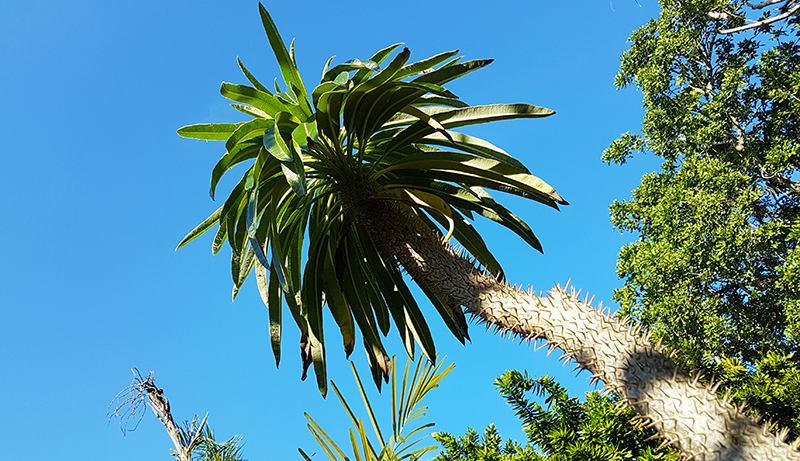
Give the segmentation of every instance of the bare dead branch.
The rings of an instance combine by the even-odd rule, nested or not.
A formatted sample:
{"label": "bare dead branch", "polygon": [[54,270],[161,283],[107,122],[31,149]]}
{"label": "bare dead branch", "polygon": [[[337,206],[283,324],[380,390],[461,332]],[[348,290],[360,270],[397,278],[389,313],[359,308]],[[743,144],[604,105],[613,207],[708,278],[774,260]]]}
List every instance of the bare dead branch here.
{"label": "bare dead branch", "polygon": [[[176,425],[171,414],[169,402],[164,396],[163,389],[158,389],[154,382],[154,372],[152,371],[144,379],[136,367],[131,369],[134,375],[133,382],[119,393],[110,403],[107,415],[109,420],[116,417],[120,419],[120,427],[124,435],[128,431],[136,430],[146,411],[145,396],[149,401],[150,407],[165,427],[175,447],[173,451],[180,461],[191,461],[191,452],[200,444],[202,432],[207,420],[208,413],[198,426],[195,419],[191,424],[187,422],[184,429]],[[132,429],[129,422],[138,415],[138,419]]]}
{"label": "bare dead branch", "polygon": [[[119,419],[120,428],[124,436],[127,431],[132,431],[136,430],[146,411],[146,405],[145,398],[147,393],[144,387],[145,383],[153,380],[154,374],[152,371],[145,380],[136,368],[131,369],[134,375],[133,382],[127,387],[118,393],[112,401],[108,408],[107,415],[110,424],[111,419],[115,418]],[[135,424],[131,428],[131,420],[136,420]]]}

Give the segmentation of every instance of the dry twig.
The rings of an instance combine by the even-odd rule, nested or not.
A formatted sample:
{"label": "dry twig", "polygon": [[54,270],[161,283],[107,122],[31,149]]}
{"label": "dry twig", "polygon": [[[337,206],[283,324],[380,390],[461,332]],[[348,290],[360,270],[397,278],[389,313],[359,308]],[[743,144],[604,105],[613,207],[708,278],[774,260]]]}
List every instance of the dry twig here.
{"label": "dry twig", "polygon": [[[150,406],[156,415],[165,427],[175,446],[174,452],[180,461],[191,461],[191,453],[202,441],[201,435],[207,419],[208,413],[199,425],[196,425],[196,419],[191,424],[187,422],[184,429],[175,424],[171,414],[169,402],[164,396],[163,389],[158,389],[154,382],[154,371],[150,372],[147,377],[143,378],[138,369],[134,367],[132,371],[134,375],[133,382],[119,393],[112,401],[109,407],[107,415],[110,420],[115,417],[120,419],[120,427],[124,435],[128,431],[132,431],[136,429],[144,416],[146,406],[145,397],[149,400]],[[132,428],[130,427],[132,419],[137,421]]]}

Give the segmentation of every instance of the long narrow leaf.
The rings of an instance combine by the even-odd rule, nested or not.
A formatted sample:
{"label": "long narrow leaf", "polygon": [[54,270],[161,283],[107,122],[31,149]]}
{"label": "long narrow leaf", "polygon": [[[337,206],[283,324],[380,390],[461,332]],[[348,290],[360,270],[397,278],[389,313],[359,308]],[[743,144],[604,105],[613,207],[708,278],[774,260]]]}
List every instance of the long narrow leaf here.
{"label": "long narrow leaf", "polygon": [[312,461],[312,459],[300,448],[297,449],[305,461]]}
{"label": "long narrow leaf", "polygon": [[448,131],[448,137],[440,133],[432,133],[420,141],[429,144],[440,145],[449,147],[454,146],[459,149],[464,151],[481,157],[496,160],[508,164],[525,172],[529,172],[527,168],[519,161],[500,148],[484,140],[461,133],[452,131]]}
{"label": "long narrow leaf", "polygon": [[[374,459],[375,455],[375,451],[374,448],[366,436],[366,434],[360,420],[351,409],[346,400],[341,393],[335,383],[331,382],[331,385],[334,391],[356,430],[362,438],[362,445],[365,455],[371,455]],[[358,375],[351,361],[351,367],[355,375]]]}
{"label": "long narrow leaf", "polygon": [[[276,367],[279,366],[281,354],[282,316],[282,293],[276,276],[270,276],[268,287],[269,309],[269,329],[272,348],[276,363]],[[274,274],[274,271],[270,270],[270,275]]]}
{"label": "long narrow leaf", "polygon": [[[371,364],[374,378],[381,377],[388,381],[391,365],[382,344],[370,306],[362,291],[363,282],[360,273],[353,264],[347,264],[345,270],[343,292],[350,305],[354,318],[362,333],[369,358],[374,360]],[[350,260],[355,251],[347,247],[351,245],[350,239],[345,239],[344,246],[347,260]],[[377,385],[381,380],[376,380]],[[380,374],[376,374],[379,370]]]}
{"label": "long narrow leaf", "polygon": [[263,119],[271,118],[267,113],[261,110],[251,106],[243,104],[231,103],[231,107],[241,112],[256,118],[265,118]]}
{"label": "long narrow leaf", "polygon": [[[367,132],[374,132],[402,108],[409,104],[427,92],[426,90],[422,90],[411,88],[406,88],[396,92],[390,100],[384,101],[380,104],[381,110],[370,114],[367,124]],[[423,75],[413,80],[412,83],[432,83],[437,85],[441,85],[452,80],[460,77],[485,66],[492,62],[492,60],[475,60],[442,68]]]}
{"label": "long narrow leaf", "polygon": [[238,274],[235,268],[234,271],[234,284],[232,296],[232,301],[234,301],[244,283],[253,269],[255,262],[255,255],[252,247],[248,247],[244,257],[239,264],[238,269]]}
{"label": "long narrow leaf", "polygon": [[256,141],[237,144],[233,153],[228,153],[219,160],[212,171],[209,193],[212,199],[215,199],[216,188],[219,182],[225,173],[237,165],[245,161],[256,157],[261,149],[261,143]]}
{"label": "long narrow leaf", "polygon": [[[368,233],[359,230],[359,234],[365,252],[365,256],[375,270],[375,274],[388,303],[396,324],[400,331],[408,329],[414,338],[421,346],[424,354],[432,361],[435,357],[435,346],[427,324],[402,277],[400,272],[392,261],[388,264],[380,257],[375,244]],[[413,346],[406,343],[406,348],[410,356],[413,357]]]}
{"label": "long narrow leaf", "polygon": [[218,209],[186,235],[181,241],[176,248],[176,250],[180,248],[189,242],[193,240],[204,233],[211,228],[214,224],[218,223],[222,212],[223,207],[219,207]]}
{"label": "long narrow leaf", "polygon": [[245,85],[240,85],[223,82],[220,89],[221,94],[227,98],[241,103],[248,104],[261,110],[271,117],[275,117],[277,113],[283,111],[291,113],[300,119],[304,119],[308,117],[299,107],[284,104],[273,95]]}
{"label": "long narrow leaf", "polygon": [[407,156],[375,174],[382,175],[388,172],[402,171],[410,175],[417,175],[422,170],[428,170],[433,177],[437,177],[440,172],[444,174],[460,175],[469,180],[458,182],[492,184],[485,187],[498,189],[504,185],[509,187],[508,192],[515,193],[514,189],[530,194],[530,198],[534,198],[557,209],[557,203],[568,204],[557,192],[554,188],[539,178],[507,164],[492,159],[480,158],[465,154],[446,152],[444,153],[423,153]]}
{"label": "long narrow leaf", "polygon": [[396,78],[405,78],[405,77],[418,74],[428,70],[452,57],[458,54],[459,50],[455,50],[453,51],[441,53],[426,59],[406,66],[401,69],[396,76]]}
{"label": "long narrow leaf", "polygon": [[341,460],[345,460],[344,454],[332,440],[310,416],[306,413],[303,413],[310,422],[308,426],[310,431],[325,452],[332,461],[339,461],[339,458],[336,457],[331,449],[332,447],[337,453],[341,453]]}
{"label": "long narrow leaf", "polygon": [[314,114],[307,99],[305,87],[296,65],[290,55],[271,17],[265,7],[259,2],[259,10],[264,28],[266,32],[271,46],[280,67],[284,79],[289,87],[296,87],[302,94],[301,102],[300,106],[305,113],[305,118]]}
{"label": "long narrow leaf", "polygon": [[240,123],[228,123],[198,124],[185,126],[177,130],[178,135],[185,138],[189,138],[207,140],[227,140],[236,130],[240,126],[245,122]]}
{"label": "long narrow leaf", "polygon": [[410,57],[410,51],[405,47],[390,63],[386,68],[370,79],[366,80],[353,89],[347,96],[344,102],[344,124],[350,131],[355,131],[360,140],[364,141],[369,134],[364,131],[366,118],[362,117],[359,123],[355,119],[360,110],[362,98],[371,91],[390,81]]}
{"label": "long narrow leaf", "polygon": [[311,344],[311,353],[314,366],[315,375],[317,379],[318,388],[323,398],[325,398],[327,394],[327,380],[326,357],[324,343],[322,337],[318,338],[312,334],[309,337]]}
{"label": "long narrow leaf", "polygon": [[[380,65],[394,50],[403,45],[402,43],[397,43],[376,52],[369,60],[373,62],[377,65]],[[369,69],[364,69],[359,71],[353,76],[352,80],[356,86],[357,85],[367,78],[373,71]]]}
{"label": "long narrow leaf", "polygon": [[[220,218],[218,230],[216,234],[212,243],[212,254],[215,255],[220,251],[226,240],[227,236],[227,228],[226,221]],[[222,216],[219,217],[222,218]]]}
{"label": "long narrow leaf", "polygon": [[242,61],[237,56],[237,62],[241,70],[247,79],[253,84],[255,88],[266,93],[271,93],[265,86],[260,83],[256,77],[254,77],[244,65]]}
{"label": "long narrow leaf", "polygon": [[236,229],[236,225],[242,215],[246,202],[245,184],[252,171],[252,166],[245,174],[233,190],[226,201],[221,212],[220,221],[224,221],[227,232],[228,241],[234,253],[239,253],[240,249],[235,235]]}
{"label": "long narrow leaf", "polygon": [[459,320],[463,317],[463,313],[460,313],[459,307],[451,308],[442,298],[439,294],[420,285],[421,290],[426,296],[439,313],[446,326],[461,343],[465,345],[465,340],[469,340],[467,325]]}
{"label": "long narrow leaf", "polygon": [[[495,121],[523,118],[537,118],[544,117],[554,114],[553,110],[526,104],[493,104],[495,105],[476,106],[454,109],[432,116],[445,127],[450,128],[475,124],[480,124]],[[390,151],[404,146],[425,137],[435,131],[427,122],[421,121],[416,123],[397,135],[386,149]]]}
{"label": "long narrow leaf", "polygon": [[257,118],[241,125],[236,130],[228,139],[226,143],[226,150],[230,153],[235,147],[241,141],[262,136],[265,130],[274,126],[275,121],[267,119]]}
{"label": "long narrow leaf", "polygon": [[378,439],[381,447],[385,447],[386,443],[379,426],[370,402],[363,387],[363,385],[357,372],[351,361],[351,368],[353,372],[357,386],[359,390],[369,418]]}
{"label": "long narrow leaf", "polygon": [[358,232],[360,241],[365,254],[365,261],[371,268],[390,313],[400,334],[409,357],[414,357],[414,341],[415,335],[409,327],[406,316],[406,301],[398,289],[397,284],[404,284],[401,276],[393,280],[394,273],[390,271],[386,264],[381,257],[370,236],[364,230],[359,228]]}
{"label": "long narrow leaf", "polygon": [[317,102],[317,107],[316,118],[318,129],[322,131],[331,141],[338,141],[340,129],[340,111],[345,92],[340,90],[333,91],[328,91],[322,94]]}
{"label": "long narrow leaf", "polygon": [[438,106],[442,106],[458,108],[469,107],[467,103],[455,98],[444,97],[435,95],[423,95],[414,100],[411,104],[416,107]]}
{"label": "long narrow leaf", "polygon": [[410,105],[405,107],[401,111],[408,114],[413,116],[426,123],[432,128],[437,131],[440,135],[446,137],[452,144],[454,141],[442,124],[437,121],[436,119],[422,111]]}
{"label": "long narrow leaf", "polygon": [[260,261],[256,261],[255,268],[257,284],[261,299],[267,308],[269,315],[269,331],[273,353],[276,363],[276,367],[279,366],[281,351],[280,347],[281,335],[281,312],[280,297],[277,282],[270,279],[268,270]]}

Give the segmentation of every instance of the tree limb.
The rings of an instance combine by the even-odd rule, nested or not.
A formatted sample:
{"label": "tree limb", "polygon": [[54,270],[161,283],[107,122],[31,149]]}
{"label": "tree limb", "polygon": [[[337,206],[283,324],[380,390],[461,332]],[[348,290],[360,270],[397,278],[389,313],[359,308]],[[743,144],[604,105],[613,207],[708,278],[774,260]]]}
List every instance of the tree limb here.
{"label": "tree limb", "polygon": [[[776,22],[787,18],[800,11],[800,3],[798,3],[793,6],[782,13],[778,15],[774,16],[742,26],[734,28],[717,30],[721,34],[730,34],[758,27]],[[752,7],[764,7],[760,4]],[[771,2],[775,0],[767,0]]]}
{"label": "tree limb", "polygon": [[[751,4],[750,2],[746,2],[746,4],[750,7],[754,9],[762,9],[768,6],[769,6],[786,1],[787,0],[767,0],[757,4]],[[789,3],[791,2],[787,2],[785,3]]]}

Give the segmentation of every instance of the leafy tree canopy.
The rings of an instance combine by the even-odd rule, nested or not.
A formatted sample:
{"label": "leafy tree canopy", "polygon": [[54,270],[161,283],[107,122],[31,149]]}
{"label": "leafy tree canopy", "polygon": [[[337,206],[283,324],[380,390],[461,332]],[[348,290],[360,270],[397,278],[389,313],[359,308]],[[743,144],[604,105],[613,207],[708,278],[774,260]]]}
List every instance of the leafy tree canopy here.
{"label": "leafy tree canopy", "polygon": [[711,0],[661,0],[662,14],[632,34],[631,47],[623,56],[616,83],[620,88],[634,84],[643,92],[645,113],[641,134],[625,133],[602,154],[606,162],[623,164],[636,152],[652,152],[664,161],[659,171],[646,175],[629,200],[615,202],[611,207],[612,222],[617,230],[639,234],[639,239],[621,250],[617,271],[626,283],[613,297],[621,303],[620,315],[629,315],[677,350],[692,367],[710,369],[731,389],[736,400],[747,400],[757,411],[800,434],[800,370],[797,353],[800,336],[800,250],[796,247],[800,233],[800,185],[798,181],[800,122],[800,46],[798,39],[800,20],[798,16],[733,33],[722,33],[745,26],[746,2]]}
{"label": "leafy tree canopy", "polygon": [[[635,412],[630,408],[620,409],[617,404],[618,398],[601,395],[597,392],[586,393],[587,399],[582,402],[570,396],[562,386],[547,376],[535,379],[517,371],[508,371],[494,382],[500,393],[514,409],[522,422],[528,438],[527,445],[523,446],[514,441],[503,443],[495,427],[491,425],[486,429],[483,438],[470,428],[464,436],[458,438],[446,433],[439,433],[434,436],[443,446],[443,450],[433,461],[557,461],[598,460],[634,460],[641,461],[677,459],[677,452],[667,447],[659,448],[660,441],[650,439],[656,431],[633,426]],[[544,398],[545,407],[525,397],[531,392],[536,396]]]}

